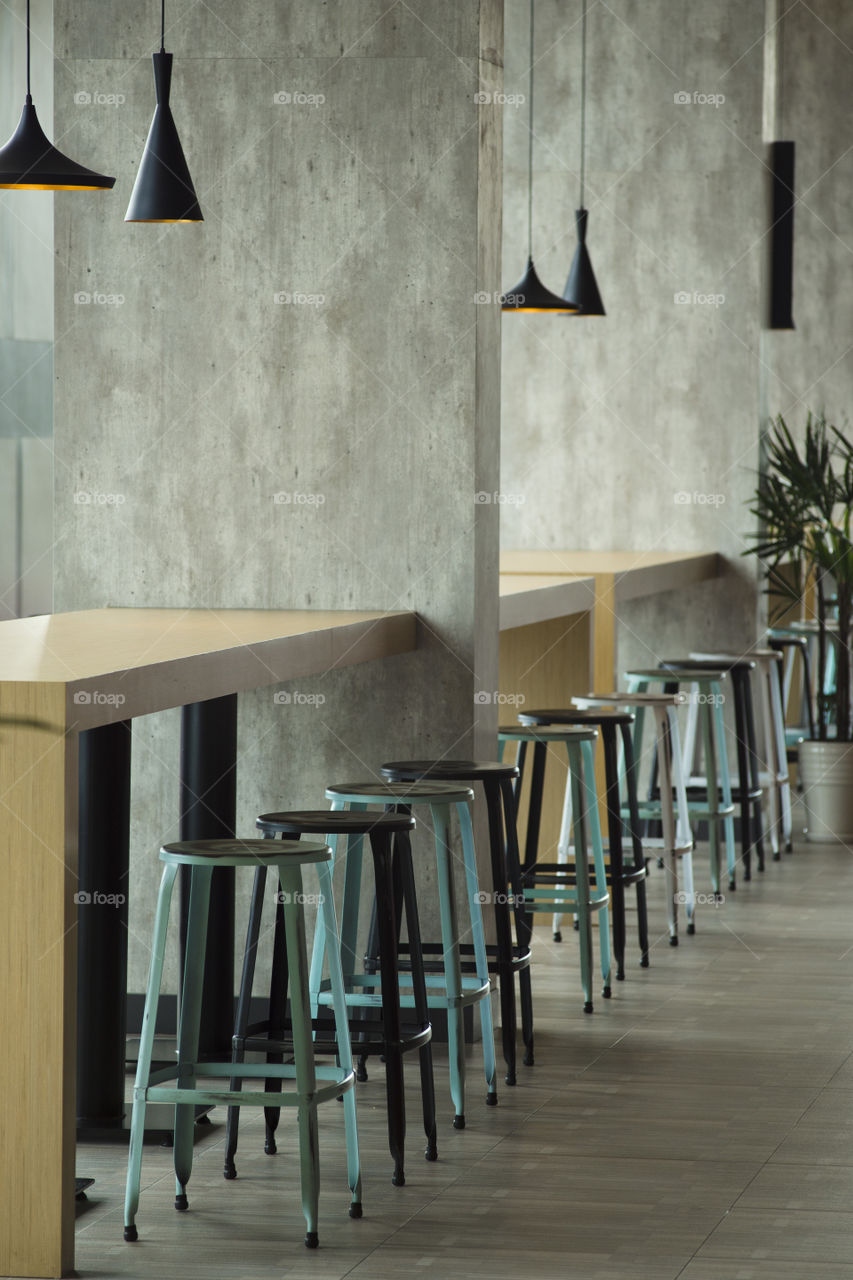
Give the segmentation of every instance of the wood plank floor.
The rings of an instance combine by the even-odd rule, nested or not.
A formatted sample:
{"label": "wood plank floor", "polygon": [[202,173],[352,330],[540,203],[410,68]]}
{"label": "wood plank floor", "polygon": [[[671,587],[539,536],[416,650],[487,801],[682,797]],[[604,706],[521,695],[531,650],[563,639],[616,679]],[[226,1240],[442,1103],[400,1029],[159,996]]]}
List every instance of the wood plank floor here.
{"label": "wood plank floor", "polygon": [[[409,1118],[406,1187],[393,1188],[386,1140],[382,1068],[376,1061],[359,1093],[365,1217],[348,1219],[341,1109],[336,1103],[321,1110],[322,1190],[319,1251],[304,1250],[293,1117],[283,1117],[277,1158],[263,1155],[260,1114],[244,1111],[236,1182],[221,1178],[225,1114],[216,1110],[209,1134],[197,1143],[188,1214],[175,1214],[169,1151],[146,1146],[137,1245],[121,1239],[125,1150],[88,1144],[78,1149],[78,1173],[97,1178],[78,1219],[77,1273],[93,1277],[330,1280],[400,1280],[411,1277],[575,1280],[850,1280],[853,1262],[853,860],[848,849],[797,844],[794,852],[716,907],[698,908],[698,933],[673,950],[665,942],[662,874],[654,868],[649,887],[655,945],[649,970],[640,970],[631,951],[628,977],[590,1016],[582,1014],[574,934],[557,946],[539,929],[535,949],[536,1066],[520,1069],[517,1088],[501,1087],[499,1107],[487,1109],[476,1045],[469,1052],[468,1128],[453,1131],[444,1057],[438,1049],[439,1162],[424,1162],[415,1063],[407,1066]],[[705,888],[707,859],[699,856],[697,886]]]}

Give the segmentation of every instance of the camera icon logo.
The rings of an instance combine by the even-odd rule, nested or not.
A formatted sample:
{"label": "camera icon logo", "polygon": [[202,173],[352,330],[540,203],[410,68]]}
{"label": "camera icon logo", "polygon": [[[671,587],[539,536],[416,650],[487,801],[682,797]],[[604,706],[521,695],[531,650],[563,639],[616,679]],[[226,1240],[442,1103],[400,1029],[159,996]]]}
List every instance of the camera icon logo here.
{"label": "camera icon logo", "polygon": [[92,896],[90,892],[86,891],[78,891],[73,895],[75,904],[80,905],[87,905],[91,904]]}
{"label": "camera icon logo", "polygon": [[492,100],[491,92],[477,92],[474,96],[474,103],[477,105],[483,105],[490,104]]}
{"label": "camera icon logo", "polygon": [[675,105],[689,105],[692,101],[691,94],[685,91],[676,91],[673,96],[673,101]]}
{"label": "camera icon logo", "polygon": [[82,690],[78,690],[73,696],[73,703],[76,705],[91,705],[92,701],[92,696],[90,692]]}
{"label": "camera icon logo", "polygon": [[292,702],[292,694],[288,691],[279,691],[274,694],[273,701],[275,705],[290,705]]}

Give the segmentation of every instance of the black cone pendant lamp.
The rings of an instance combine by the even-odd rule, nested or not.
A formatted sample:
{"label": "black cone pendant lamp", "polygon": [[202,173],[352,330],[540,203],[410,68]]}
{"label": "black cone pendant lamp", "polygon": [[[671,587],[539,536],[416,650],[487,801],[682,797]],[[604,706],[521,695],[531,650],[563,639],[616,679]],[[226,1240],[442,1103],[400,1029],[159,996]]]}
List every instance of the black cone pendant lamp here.
{"label": "black cone pendant lamp", "polygon": [[102,175],[76,163],[53,146],[41,128],[30,92],[30,0],[27,0],[26,30],[27,34],[27,90],[25,104],[17,128],[8,142],[0,150],[0,188],[14,190],[108,190],[114,186],[115,178]]}
{"label": "black cone pendant lamp", "polygon": [[580,208],[575,212],[578,241],[563,297],[577,308],[575,314],[590,316],[602,316],[606,314],[600,294],[586,244],[586,233],[588,212],[584,207],[586,73],[586,50],[587,0],[583,0],[582,21],[581,117],[580,158]]}
{"label": "black cone pendant lamp", "polygon": [[533,262],[532,251],[532,200],[533,178],[533,124],[534,50],[534,0],[530,0],[529,92],[528,97],[529,120],[528,163],[528,262],[523,276],[514,287],[502,296],[501,303],[502,311],[527,313],[546,312],[567,313],[577,309],[574,305],[551,292],[539,279]]}
{"label": "black cone pendant lamp", "polygon": [[166,52],[164,46],[165,24],[165,0],[161,0],[161,49],[152,55],[156,96],[155,110],[125,218],[125,222],[202,222],[203,217],[201,212],[169,104],[172,62],[172,54]]}

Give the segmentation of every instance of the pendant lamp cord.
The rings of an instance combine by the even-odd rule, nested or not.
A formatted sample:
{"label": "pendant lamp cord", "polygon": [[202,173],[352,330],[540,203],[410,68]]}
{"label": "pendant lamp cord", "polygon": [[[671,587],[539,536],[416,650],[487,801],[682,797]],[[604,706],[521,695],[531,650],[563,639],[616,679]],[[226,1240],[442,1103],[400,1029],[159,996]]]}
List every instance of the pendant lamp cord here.
{"label": "pendant lamp cord", "polygon": [[30,0],[27,0],[27,19],[26,23],[27,49],[26,63],[27,67],[27,103],[31,102],[30,65]]}
{"label": "pendant lamp cord", "polygon": [[533,117],[534,69],[534,0],[530,0],[530,29],[529,42],[530,46],[529,87],[529,131],[528,154],[528,258],[532,260],[532,213],[533,205],[532,201],[533,183]]}
{"label": "pendant lamp cord", "polygon": [[585,167],[585,138],[586,116],[586,51],[587,29],[587,0],[583,0],[582,15],[582,56],[581,79],[581,111],[580,115],[581,129],[580,164],[580,208],[584,209]]}
{"label": "pendant lamp cord", "polygon": [[165,0],[161,0],[161,52],[165,52]]}

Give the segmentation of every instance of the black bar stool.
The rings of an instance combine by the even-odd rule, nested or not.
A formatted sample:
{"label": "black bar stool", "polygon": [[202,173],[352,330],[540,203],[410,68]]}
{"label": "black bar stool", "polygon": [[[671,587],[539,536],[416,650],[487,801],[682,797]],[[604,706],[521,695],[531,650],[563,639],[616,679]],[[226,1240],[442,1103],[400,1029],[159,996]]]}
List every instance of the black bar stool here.
{"label": "black bar stool", "polygon": [[[607,868],[607,883],[611,890],[613,943],[617,980],[624,980],[626,935],[625,889],[636,886],[638,926],[642,968],[649,965],[648,921],[645,884],[647,873],[641,838],[632,732],[635,717],[632,713],[601,709],[583,710],[570,708],[530,711],[518,715],[521,725],[536,726],[562,725],[600,728],[604,755],[609,846],[609,864]],[[617,732],[621,735],[624,753],[626,786],[629,816],[628,828],[632,852],[631,861],[625,862],[623,854],[623,820],[621,816]],[[521,744],[519,763],[521,769],[526,744]]]}
{"label": "black bar stool", "polygon": [[[382,774],[391,781],[434,780],[482,785],[487,807],[492,888],[492,902],[497,942],[486,947],[490,973],[498,975],[501,1005],[502,1045],[507,1070],[506,1085],[516,1085],[516,1036],[515,975],[518,975],[522,1020],[522,1036],[525,1047],[524,1065],[533,1065],[533,1018],[530,976],[530,926],[521,906],[521,877],[512,783],[518,776],[518,769],[510,763],[445,760],[392,762],[382,765]],[[469,944],[461,948],[468,970],[474,965],[474,948]],[[423,943],[424,953],[441,952],[442,943]],[[512,936],[512,919],[515,923],[515,943]],[[480,894],[484,902],[488,895]]]}
{"label": "black bar stool", "polygon": [[[331,1029],[318,1021],[319,1007],[332,1004],[330,984],[322,981],[323,945],[339,947],[351,1037],[360,1052],[367,1046],[385,1059],[389,1146],[394,1162],[393,1185],[404,1186],[405,1106],[402,1054],[419,1050],[424,1124],[427,1140],[426,1159],[437,1159],[435,1101],[430,1040],[432,1034],[427,1000],[409,835],[416,823],[410,814],[319,810],[264,814],[255,823],[267,839],[298,840],[301,835],[320,837],[333,848],[339,835],[348,838],[348,853],[360,867],[362,838],[368,835],[373,861],[379,932],[379,977],[355,974],[355,931],[358,923],[345,899],[339,939],[322,939],[318,917],[309,985],[317,1049]],[[287,987],[286,952],[279,944],[283,904],[277,901],[268,1018],[249,1025],[249,1005],[263,905],[263,888],[256,873],[233,1043],[233,1062],[242,1063],[246,1051],[265,1051],[268,1061],[281,1062],[289,1047],[285,1001]],[[414,1025],[402,1025],[397,943],[404,905],[408,933],[414,1005]],[[224,1177],[236,1178],[234,1159],[238,1142],[239,1106],[228,1110]],[[279,1108],[265,1108],[265,1152],[274,1155]],[[354,1014],[360,1008],[375,1010],[381,1003],[381,1023]]]}

